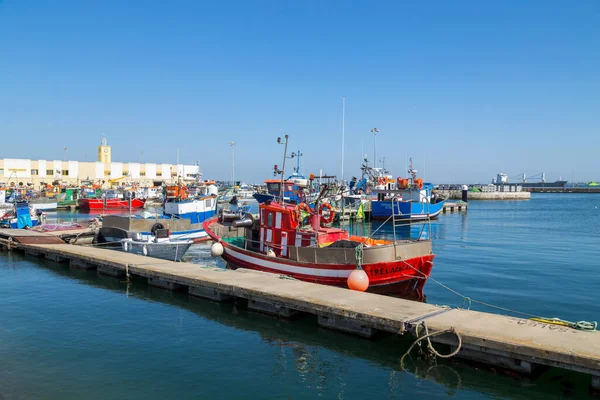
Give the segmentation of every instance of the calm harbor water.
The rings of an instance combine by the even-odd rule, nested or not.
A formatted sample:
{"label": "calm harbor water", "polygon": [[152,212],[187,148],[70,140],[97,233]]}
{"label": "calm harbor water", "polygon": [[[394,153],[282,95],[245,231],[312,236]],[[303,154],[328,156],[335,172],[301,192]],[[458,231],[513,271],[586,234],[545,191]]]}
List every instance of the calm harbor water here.
{"label": "calm harbor water", "polygon": [[[391,337],[370,341],[316,327],[313,316],[289,322],[250,312],[235,304],[216,304],[149,287],[142,281],[129,284],[88,271],[69,271],[70,267],[13,253],[0,253],[0,399],[161,398],[249,398],[306,399],[315,397],[344,399],[420,397],[469,399],[494,398],[512,399],[586,397],[588,378],[551,369],[535,380],[519,378],[455,361],[432,364],[424,360],[409,360],[408,371],[401,371],[399,360],[410,344],[407,338]],[[600,274],[595,254],[600,238],[600,196],[572,194],[535,194],[529,202],[473,202],[467,214],[445,214],[430,226],[436,258],[432,277],[471,298],[503,307],[545,316],[557,316],[571,320],[598,320]],[[463,299],[429,280],[425,288],[428,303],[460,306]],[[188,259],[203,264],[223,265],[210,257],[207,244],[193,247]],[[368,234],[379,225],[354,224],[351,228]],[[406,235],[420,235],[419,226],[402,232]],[[473,303],[473,309],[505,313]],[[384,236],[392,234],[387,225],[377,232]],[[60,213],[51,217],[71,219],[73,214]]]}

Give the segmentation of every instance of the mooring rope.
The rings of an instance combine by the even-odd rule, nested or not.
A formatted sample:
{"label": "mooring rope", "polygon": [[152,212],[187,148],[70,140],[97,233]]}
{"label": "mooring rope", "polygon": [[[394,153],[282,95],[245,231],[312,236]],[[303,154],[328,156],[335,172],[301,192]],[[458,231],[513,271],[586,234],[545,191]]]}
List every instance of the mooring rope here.
{"label": "mooring rope", "polygon": [[560,325],[583,331],[596,331],[598,324],[596,321],[581,321],[573,322],[564,320],[557,318],[551,318],[543,317],[533,314],[503,307],[477,300],[462,294],[442,283],[430,276],[429,277],[421,271],[411,265],[404,260],[401,260],[403,263],[428,279],[431,280],[440,286],[462,298],[463,302],[461,308],[470,310],[472,303],[476,303],[488,307],[508,312],[525,316],[534,321],[557,325]]}
{"label": "mooring rope", "polygon": [[360,243],[355,249],[356,269],[358,270],[362,270],[363,255],[363,251],[364,243]]}
{"label": "mooring rope", "polygon": [[[459,353],[462,346],[462,338],[458,332],[452,327],[448,329],[439,331],[437,332],[429,333],[426,321],[422,321],[422,324],[416,325],[415,332],[417,338],[402,357],[400,361],[400,365],[402,370],[404,370],[404,359],[409,355],[413,348],[423,340],[427,340],[427,346],[430,352],[437,357],[446,359],[454,356]],[[434,348],[432,343],[430,339],[432,337],[439,336],[447,333],[454,334],[457,339],[457,346],[455,350],[447,354],[441,354]],[[424,335],[420,337],[420,327],[422,326],[424,330]]]}

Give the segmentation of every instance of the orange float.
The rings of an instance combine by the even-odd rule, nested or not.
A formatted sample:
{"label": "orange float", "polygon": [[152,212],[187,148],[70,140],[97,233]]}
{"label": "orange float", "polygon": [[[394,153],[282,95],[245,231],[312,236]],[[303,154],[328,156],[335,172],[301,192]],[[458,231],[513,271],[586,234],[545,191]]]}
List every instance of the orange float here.
{"label": "orange float", "polygon": [[348,277],[347,282],[349,289],[363,292],[367,290],[369,285],[369,279],[367,273],[362,269],[354,269]]}

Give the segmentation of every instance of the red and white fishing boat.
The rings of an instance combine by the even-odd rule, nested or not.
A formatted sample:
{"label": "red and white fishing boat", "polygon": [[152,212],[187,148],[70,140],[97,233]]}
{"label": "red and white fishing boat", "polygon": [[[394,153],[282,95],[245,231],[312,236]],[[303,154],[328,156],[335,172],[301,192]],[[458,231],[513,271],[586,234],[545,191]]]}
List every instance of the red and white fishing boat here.
{"label": "red and white fishing boat", "polygon": [[222,245],[222,256],[231,268],[240,267],[287,275],[300,280],[336,286],[347,287],[348,275],[360,265],[369,278],[369,291],[403,292],[422,296],[423,287],[432,270],[434,257],[430,240],[404,240],[400,241],[380,240],[357,236],[350,236],[348,232],[342,229],[323,226],[320,219],[326,214],[323,206],[320,212],[310,211],[310,225],[303,224],[302,217],[309,208],[306,204],[293,205],[272,202],[259,205],[259,219],[248,217],[240,221],[222,222],[215,218],[205,221],[204,228],[210,237]]}
{"label": "red and white fishing boat", "polygon": [[[328,190],[324,184],[313,210],[306,203],[294,204],[283,203],[281,194],[278,202],[268,201],[260,204],[258,218],[248,214],[242,219],[230,221],[233,214],[221,213],[203,223],[204,230],[215,242],[210,249],[213,255],[223,257],[231,268],[241,267],[285,275],[304,281],[346,287],[353,281],[350,273],[362,268],[369,279],[368,291],[401,293],[422,298],[424,285],[432,270],[434,257],[431,240],[426,239],[408,240],[376,240],[368,237],[352,236],[345,230],[326,226],[333,220],[334,211],[328,203],[320,201]],[[283,141],[279,138],[278,143],[285,144],[284,159],[285,164],[288,135]],[[283,171],[274,166],[275,174],[281,174],[283,183]],[[360,273],[353,276],[365,277]]]}

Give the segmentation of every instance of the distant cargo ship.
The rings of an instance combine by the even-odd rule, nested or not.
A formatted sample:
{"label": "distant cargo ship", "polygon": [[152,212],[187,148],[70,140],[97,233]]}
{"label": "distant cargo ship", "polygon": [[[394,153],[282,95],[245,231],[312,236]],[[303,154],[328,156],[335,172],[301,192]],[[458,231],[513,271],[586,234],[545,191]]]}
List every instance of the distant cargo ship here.
{"label": "distant cargo ship", "polygon": [[[568,182],[560,179],[556,181],[552,182],[546,182],[545,177],[545,173],[539,174],[533,177],[541,180],[537,182],[527,182],[526,174],[522,173],[522,181],[513,183],[514,184],[522,186],[524,188],[565,188]],[[510,184],[509,179],[507,175],[503,173],[499,173],[491,182],[495,185],[506,185]]]}
{"label": "distant cargo ship", "polygon": [[567,183],[567,181],[563,180],[558,180],[554,182],[528,182],[520,183],[520,185],[524,188],[565,188]]}

